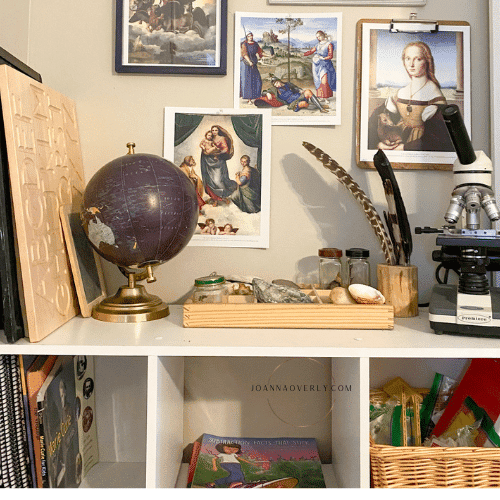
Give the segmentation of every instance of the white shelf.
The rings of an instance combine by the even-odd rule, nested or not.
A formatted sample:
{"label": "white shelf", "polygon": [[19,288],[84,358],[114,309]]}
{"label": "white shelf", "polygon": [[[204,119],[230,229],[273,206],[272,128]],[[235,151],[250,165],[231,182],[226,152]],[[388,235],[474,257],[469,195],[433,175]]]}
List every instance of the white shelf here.
{"label": "white shelf", "polygon": [[92,468],[82,482],[79,488],[144,488],[146,483],[145,479],[146,475],[146,463],[106,463],[100,462]]}
{"label": "white shelf", "polygon": [[133,324],[106,323],[90,318],[76,317],[35,345],[24,338],[13,344],[1,344],[1,352],[7,354],[70,354],[140,356],[145,355],[172,356],[310,356],[339,357],[500,357],[500,339],[492,339],[434,334],[430,328],[427,311],[423,310],[418,317],[405,319],[396,318],[394,330],[279,329],[182,328],[182,306],[170,306],[170,315],[164,319]]}
{"label": "white shelf", "polygon": [[[210,383],[220,395],[225,387],[218,368],[235,375],[229,366],[236,366],[228,359],[228,365],[213,360],[234,357],[246,358],[251,365],[259,365],[258,359],[267,358],[274,364],[273,358],[329,358],[333,380],[349,386],[349,391],[335,393],[335,410],[331,416],[331,440],[322,445],[331,446],[332,465],[323,467],[328,488],[369,488],[369,391],[371,380],[381,379],[407,361],[409,373],[422,371],[425,364],[427,374],[440,359],[456,360],[477,357],[500,357],[500,340],[434,334],[430,327],[427,310],[423,310],[417,318],[396,319],[394,330],[183,328],[182,323],[182,305],[171,305],[169,317],[159,320],[134,324],[107,323],[88,318],[76,317],[38,343],[30,343],[27,338],[10,345],[0,337],[0,354],[96,355],[101,394],[98,426],[102,463],[93,468],[82,487],[159,488],[182,487],[187,475],[187,464],[180,466],[184,447],[207,429],[196,429],[196,437],[192,427],[209,406],[214,416],[221,412],[228,416],[226,396],[234,408],[242,408],[252,400],[251,396],[237,391],[204,402],[203,384]],[[248,435],[248,424],[234,417],[229,423],[217,418],[218,435]],[[185,374],[185,365],[205,366],[216,363],[215,374],[208,370]],[[196,409],[186,395],[186,387],[198,396]],[[263,421],[253,432],[257,436],[266,431],[269,422]],[[377,359],[375,366],[382,368],[371,373],[370,359]],[[195,383],[200,384],[199,389],[192,390]],[[287,428],[280,435],[294,431]],[[232,434],[227,433],[227,426],[231,426]],[[247,366],[247,375],[254,368]]]}

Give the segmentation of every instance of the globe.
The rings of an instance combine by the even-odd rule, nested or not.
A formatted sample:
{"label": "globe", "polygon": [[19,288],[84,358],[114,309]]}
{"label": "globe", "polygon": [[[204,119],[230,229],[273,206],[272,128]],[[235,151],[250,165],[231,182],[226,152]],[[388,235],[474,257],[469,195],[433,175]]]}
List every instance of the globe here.
{"label": "globe", "polygon": [[[139,272],[147,270],[148,281],[154,281],[152,269],[176,256],[189,242],[197,226],[198,214],[197,196],[194,185],[182,171],[168,160],[152,154],[133,153],[134,143],[128,143],[130,153],[106,163],[90,180],[84,190],[81,217],[85,233],[96,252],[110,262],[117,265],[129,278],[129,285],[119,290],[115,300],[120,304],[118,315],[122,319],[105,319],[111,321],[141,321],[138,305],[144,297],[135,299],[136,293],[135,276],[140,276],[137,281],[146,277]],[[129,290],[125,290],[126,297],[122,297],[124,288]]]}

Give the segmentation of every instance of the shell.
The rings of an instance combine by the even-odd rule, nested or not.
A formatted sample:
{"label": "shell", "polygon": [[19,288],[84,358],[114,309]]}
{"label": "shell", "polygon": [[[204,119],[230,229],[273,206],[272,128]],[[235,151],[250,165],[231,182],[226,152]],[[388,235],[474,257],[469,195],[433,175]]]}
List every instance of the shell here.
{"label": "shell", "polygon": [[342,287],[336,287],[331,290],[329,296],[333,304],[342,305],[353,304],[357,304],[356,300],[355,300],[347,289]]}
{"label": "shell", "polygon": [[366,285],[360,284],[353,284],[348,287],[349,291],[353,297],[358,303],[372,304],[385,304],[385,298],[380,291],[372,287]]}
{"label": "shell", "polygon": [[258,278],[254,278],[252,282],[254,294],[258,302],[271,303],[311,303],[313,302],[312,298],[301,291],[290,287],[283,286],[272,284]]}

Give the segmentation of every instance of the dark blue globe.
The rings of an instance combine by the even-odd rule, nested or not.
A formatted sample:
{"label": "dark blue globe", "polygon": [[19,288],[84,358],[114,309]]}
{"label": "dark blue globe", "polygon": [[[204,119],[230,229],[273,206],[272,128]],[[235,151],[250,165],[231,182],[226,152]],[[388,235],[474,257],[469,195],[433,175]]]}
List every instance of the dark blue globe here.
{"label": "dark blue globe", "polygon": [[119,266],[126,268],[160,264],[173,258],[188,244],[196,228],[198,216],[197,196],[194,185],[180,169],[170,162],[156,155],[139,153],[125,155],[111,161],[102,167],[90,180],[84,192],[81,216],[85,232],[96,251],[105,259]]}

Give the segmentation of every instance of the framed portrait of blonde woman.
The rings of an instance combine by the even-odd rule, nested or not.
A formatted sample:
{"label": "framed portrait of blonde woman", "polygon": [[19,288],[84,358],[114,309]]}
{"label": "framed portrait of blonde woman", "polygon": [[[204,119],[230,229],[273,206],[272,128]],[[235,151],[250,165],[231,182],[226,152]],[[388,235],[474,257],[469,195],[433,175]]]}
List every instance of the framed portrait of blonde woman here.
{"label": "framed portrait of blonde woman", "polygon": [[393,20],[360,20],[357,25],[357,98],[356,157],[358,166],[362,168],[374,168],[373,158],[378,149],[383,150],[394,169],[418,169],[451,170],[457,155],[442,116],[442,110],[447,106],[453,104],[458,106],[470,136],[471,132],[470,32],[470,26],[467,22],[433,21],[431,26],[425,22],[419,23],[420,29],[416,29],[414,23],[406,29],[404,23],[399,23],[397,30]]}

